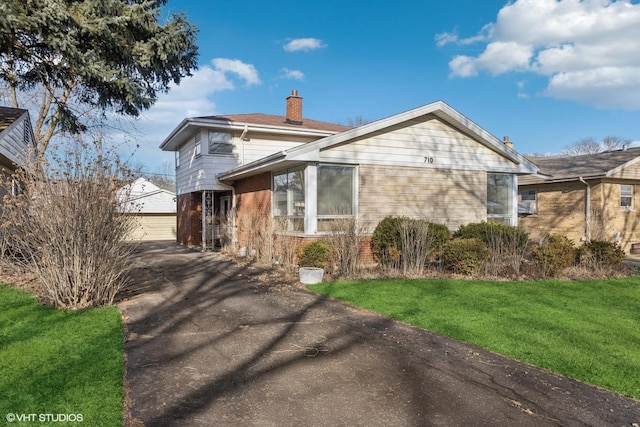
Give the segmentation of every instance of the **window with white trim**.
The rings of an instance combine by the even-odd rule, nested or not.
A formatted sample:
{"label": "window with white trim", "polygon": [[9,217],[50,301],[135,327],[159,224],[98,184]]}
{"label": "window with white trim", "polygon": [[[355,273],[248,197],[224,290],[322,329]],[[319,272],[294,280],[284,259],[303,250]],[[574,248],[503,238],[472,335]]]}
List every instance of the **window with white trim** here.
{"label": "window with white trim", "polygon": [[175,165],[176,169],[180,167],[180,149],[178,148],[175,153]]}
{"label": "window with white trim", "polygon": [[287,217],[288,231],[293,231],[304,232],[305,200],[305,188],[304,169],[298,169],[294,170],[287,170],[273,175],[273,214],[277,217]]}
{"label": "window with white trim", "polygon": [[196,157],[201,155],[202,154],[201,147],[201,133],[199,130],[195,135],[195,153]]}
{"label": "window with white trim", "polygon": [[513,216],[514,182],[514,177],[510,174],[499,174],[487,173],[487,220],[511,225]]}
{"label": "window with white trim", "polygon": [[356,192],[355,187],[355,167],[342,165],[321,165],[318,166],[317,177],[317,209],[318,231],[330,231],[332,224],[337,220],[352,217],[355,213],[355,196]]}
{"label": "window with white trim", "polygon": [[634,185],[620,185],[620,207],[624,209],[631,210],[633,207],[633,193]]}
{"label": "window with white trim", "polygon": [[208,154],[215,155],[233,155],[233,135],[229,133],[221,132],[209,131],[208,136]]}

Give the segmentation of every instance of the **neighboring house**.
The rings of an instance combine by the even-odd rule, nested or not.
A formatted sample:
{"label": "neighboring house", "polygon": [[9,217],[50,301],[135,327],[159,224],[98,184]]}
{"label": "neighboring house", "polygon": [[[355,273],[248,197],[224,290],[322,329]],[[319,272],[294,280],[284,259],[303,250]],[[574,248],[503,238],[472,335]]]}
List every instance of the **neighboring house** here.
{"label": "neighboring house", "polygon": [[619,242],[625,251],[629,252],[634,243],[640,243],[640,200],[640,148],[630,148],[620,150],[570,157],[528,158],[540,167],[540,175],[524,177],[519,181],[518,194],[519,225],[535,239],[549,233],[563,234],[578,244],[592,239]]}
{"label": "neighboring house", "polygon": [[[31,149],[35,146],[35,139],[28,111],[24,109],[20,109],[5,107],[0,107],[0,174],[2,178],[2,183],[9,182],[8,179],[23,162]],[[4,185],[0,187],[0,199],[6,194],[7,190]]]}
{"label": "neighboring house", "polygon": [[176,197],[175,193],[157,186],[141,177],[118,191],[118,197],[125,200],[129,204],[127,211],[137,216],[137,224],[130,237],[133,240],[176,240]]}
{"label": "neighboring house", "polygon": [[[209,192],[213,193],[214,216],[233,207],[238,218],[244,215],[259,215],[286,219],[291,235],[301,238],[313,238],[324,234],[336,218],[357,218],[364,229],[372,232],[378,222],[388,215],[401,215],[422,218],[445,224],[453,231],[465,223],[489,220],[517,224],[517,175],[537,173],[537,166],[443,102],[437,102],[352,129],[304,119],[301,114],[302,101],[295,92],[287,100],[287,117],[276,117],[269,126],[257,120],[262,116],[256,115],[185,119],[162,144],[161,149],[177,151],[178,241],[185,244],[203,244],[196,223],[203,223],[206,231]],[[203,152],[202,141],[209,141],[209,152]],[[299,111],[300,115],[292,115],[291,110]],[[205,209],[200,208],[204,196]]]}

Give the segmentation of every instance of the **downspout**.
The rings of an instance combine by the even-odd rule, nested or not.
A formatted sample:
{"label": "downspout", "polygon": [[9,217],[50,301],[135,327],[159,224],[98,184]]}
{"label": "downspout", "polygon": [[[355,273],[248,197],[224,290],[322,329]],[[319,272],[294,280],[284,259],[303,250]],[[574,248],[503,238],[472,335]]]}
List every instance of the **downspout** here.
{"label": "downspout", "polygon": [[591,190],[590,185],[582,178],[584,177],[579,177],[579,181],[586,186],[585,205],[585,234],[586,242],[589,242],[591,239],[591,229],[590,225],[591,221],[591,204],[590,200],[591,196]]}

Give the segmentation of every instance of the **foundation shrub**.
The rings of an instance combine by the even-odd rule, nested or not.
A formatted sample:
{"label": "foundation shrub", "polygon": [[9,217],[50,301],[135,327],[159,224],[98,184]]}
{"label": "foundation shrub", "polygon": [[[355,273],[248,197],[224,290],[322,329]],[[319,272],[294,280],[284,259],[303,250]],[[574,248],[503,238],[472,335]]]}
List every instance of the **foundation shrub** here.
{"label": "foundation shrub", "polygon": [[354,275],[357,271],[359,267],[360,251],[364,237],[364,232],[355,218],[339,218],[332,221],[329,228],[329,233],[327,240],[331,246],[337,275],[344,276]]}
{"label": "foundation shrub", "polygon": [[451,234],[445,225],[433,223],[419,219],[402,218],[400,222],[400,229],[401,265],[404,274],[422,274],[428,259],[436,253],[440,252],[445,242],[449,240]]}
{"label": "foundation shrub", "polygon": [[374,257],[383,267],[401,269],[404,273],[421,274],[428,258],[435,253],[440,252],[444,243],[450,239],[450,233],[446,225],[433,223],[426,220],[403,217],[394,217],[390,216],[383,219],[377,226],[372,236],[371,247]]}
{"label": "foundation shrub", "polygon": [[321,240],[310,242],[300,247],[298,251],[298,265],[301,267],[312,267],[321,268],[328,272],[330,272],[332,268],[332,259],[333,257],[331,245],[327,241]]}
{"label": "foundation shrub", "polygon": [[399,265],[401,255],[400,244],[400,226],[402,219],[401,217],[388,216],[379,222],[372,235],[371,242],[371,249],[375,259],[384,267],[389,267],[393,268]]}
{"label": "foundation shrub", "polygon": [[476,238],[482,240],[487,246],[490,251],[489,256],[485,265],[485,272],[490,275],[501,275],[510,273],[519,274],[523,262],[528,249],[529,237],[521,228],[499,223],[491,222],[481,222],[463,225],[454,233],[454,237],[459,238]]}
{"label": "foundation shrub", "polygon": [[533,245],[531,252],[533,260],[537,268],[538,273],[543,277],[556,277],[565,269],[574,264],[576,256],[576,250],[572,241],[565,236],[557,234],[550,234],[545,237],[541,243]]}
{"label": "foundation shrub", "polygon": [[485,242],[477,238],[455,238],[444,244],[442,254],[445,267],[453,272],[462,274],[471,275],[477,272],[479,268],[483,266],[489,256],[489,250]]}
{"label": "foundation shrub", "polygon": [[625,258],[625,253],[619,244],[600,240],[593,240],[586,243],[577,249],[577,256],[579,264],[583,266],[595,268],[604,268],[616,266],[622,263]]}

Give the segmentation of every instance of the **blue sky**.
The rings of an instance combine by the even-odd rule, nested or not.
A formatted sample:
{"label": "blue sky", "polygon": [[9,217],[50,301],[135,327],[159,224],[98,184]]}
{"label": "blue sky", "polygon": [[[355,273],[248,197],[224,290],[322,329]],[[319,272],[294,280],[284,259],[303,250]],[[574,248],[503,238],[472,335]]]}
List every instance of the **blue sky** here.
{"label": "blue sky", "polygon": [[136,157],[152,171],[163,162],[173,163],[173,153],[162,153],[157,146],[184,117],[217,114],[253,113],[284,114],[286,96],[295,88],[304,99],[304,117],[339,123],[360,115],[371,122],[441,99],[498,138],[508,135],[520,153],[554,153],[584,137],[602,138],[611,134],[640,143],[640,6],[637,1],[583,0],[517,0],[381,1],[264,1],[168,0],[164,13],[184,11],[198,29],[199,69],[157,102],[140,120],[141,141]]}

